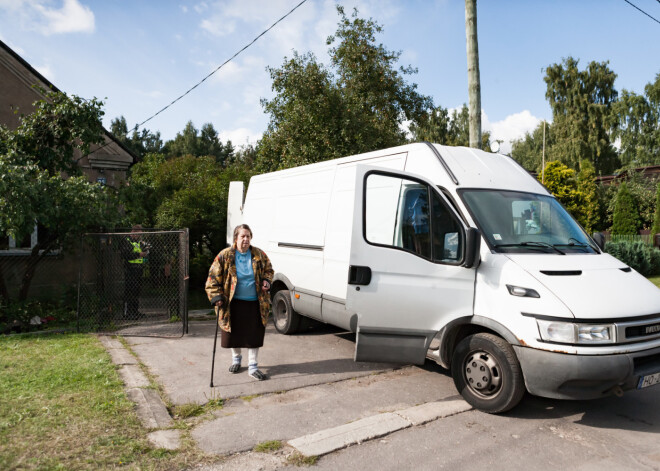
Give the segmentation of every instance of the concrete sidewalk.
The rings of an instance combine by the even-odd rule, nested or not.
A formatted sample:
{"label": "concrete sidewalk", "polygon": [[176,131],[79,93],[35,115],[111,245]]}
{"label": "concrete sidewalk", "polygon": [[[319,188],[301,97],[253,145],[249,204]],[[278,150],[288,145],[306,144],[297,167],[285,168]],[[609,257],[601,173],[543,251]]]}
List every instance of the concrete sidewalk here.
{"label": "concrete sidewalk", "polygon": [[309,332],[288,336],[278,334],[271,322],[267,327],[264,345],[259,352],[259,368],[269,376],[270,380],[258,382],[247,376],[246,364],[239,374],[228,373],[228,367],[231,362],[230,350],[219,348],[219,339],[216,355],[214,381],[215,388],[210,387],[211,364],[215,329],[214,320],[189,322],[189,335],[178,338],[125,337],[127,342],[140,359],[158,379],[171,401],[177,405],[191,403],[203,404],[214,398],[228,399],[242,396],[284,391],[382,372],[391,369],[394,365],[379,363],[357,363],[353,361],[354,345],[354,334],[346,333],[328,326],[321,326]]}
{"label": "concrete sidewalk", "polygon": [[[189,334],[179,338],[123,337],[127,344],[163,388],[170,401],[176,405],[192,403],[204,404],[212,399],[224,398],[225,406],[214,412],[212,418],[196,425],[190,434],[205,453],[227,456],[239,452],[248,469],[264,456],[250,452],[259,443],[278,440],[304,455],[321,455],[405,428],[469,410],[469,406],[456,393],[446,371],[432,363],[419,367],[374,363],[357,363],[353,361],[355,335],[322,324],[310,331],[290,336],[280,335],[269,323],[264,345],[259,354],[259,366],[271,379],[260,382],[251,379],[244,367],[239,374],[229,374],[230,351],[217,347],[214,388],[210,387],[211,360],[215,330],[214,319],[206,316],[190,322]],[[120,374],[143,422],[154,446],[174,448],[179,439],[178,431],[170,429],[171,421],[159,396],[149,388],[136,359],[116,340],[105,337],[102,341],[120,368]],[[273,470],[284,464],[278,460]]]}

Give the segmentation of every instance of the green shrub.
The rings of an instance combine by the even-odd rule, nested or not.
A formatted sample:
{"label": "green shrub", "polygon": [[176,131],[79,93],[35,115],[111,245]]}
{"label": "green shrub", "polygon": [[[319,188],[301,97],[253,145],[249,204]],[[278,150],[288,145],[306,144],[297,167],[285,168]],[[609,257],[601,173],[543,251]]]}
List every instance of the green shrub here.
{"label": "green shrub", "polygon": [[650,246],[642,241],[629,241],[622,240],[618,241],[608,241],[604,250],[645,276],[649,276],[660,275],[660,250]]}
{"label": "green shrub", "polygon": [[633,235],[638,234],[640,223],[639,213],[635,203],[633,195],[629,191],[625,181],[620,185],[616,198],[613,216],[612,234],[621,235]]}
{"label": "green shrub", "polygon": [[0,334],[15,333],[20,333],[32,331],[59,328],[70,328],[75,325],[76,315],[76,310],[57,303],[50,303],[38,300],[28,300],[26,301],[13,301],[0,303]]}

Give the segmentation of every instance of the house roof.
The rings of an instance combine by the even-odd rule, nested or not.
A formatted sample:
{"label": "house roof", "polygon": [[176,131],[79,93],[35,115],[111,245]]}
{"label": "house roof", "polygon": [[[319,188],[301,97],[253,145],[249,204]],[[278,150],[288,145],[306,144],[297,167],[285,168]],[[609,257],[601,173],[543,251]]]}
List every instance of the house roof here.
{"label": "house roof", "polygon": [[[6,44],[0,40],[0,50],[4,50],[8,54],[14,59],[34,77],[46,86],[44,87],[53,91],[62,93],[62,91],[57,87]],[[118,146],[132,158],[132,163],[137,162],[138,157],[126,146],[120,141],[110,132],[104,128],[104,132],[108,139],[112,140],[112,143]],[[38,90],[37,93],[41,94]],[[93,151],[90,155],[94,153]]]}
{"label": "house roof", "polygon": [[612,175],[605,175],[597,177],[596,178],[597,181],[605,185],[609,185],[616,182],[621,180],[625,180],[630,172],[642,173],[643,177],[649,178],[653,177],[660,176],[660,165],[649,165],[651,166],[646,166],[629,169],[624,170],[619,173]]}

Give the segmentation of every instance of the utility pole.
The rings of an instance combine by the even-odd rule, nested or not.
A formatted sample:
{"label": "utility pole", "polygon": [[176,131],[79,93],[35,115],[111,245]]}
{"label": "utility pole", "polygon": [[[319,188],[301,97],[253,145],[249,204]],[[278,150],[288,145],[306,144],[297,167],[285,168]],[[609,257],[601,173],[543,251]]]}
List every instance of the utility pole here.
{"label": "utility pole", "polygon": [[542,179],[541,181],[543,185],[544,183],[544,178],[545,158],[545,153],[546,133],[546,122],[544,119],[543,126],[543,136],[542,157]]}
{"label": "utility pole", "polygon": [[466,19],[465,19],[467,51],[468,73],[469,109],[469,147],[482,148],[481,137],[481,103],[480,84],[479,61],[477,31],[477,13],[476,0],[465,0],[465,5]]}

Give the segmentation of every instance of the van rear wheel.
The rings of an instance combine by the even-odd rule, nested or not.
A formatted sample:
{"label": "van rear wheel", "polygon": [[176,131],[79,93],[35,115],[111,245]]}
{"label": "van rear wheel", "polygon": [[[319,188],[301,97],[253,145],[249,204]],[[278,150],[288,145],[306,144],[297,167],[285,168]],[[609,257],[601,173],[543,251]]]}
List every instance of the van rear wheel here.
{"label": "van rear wheel", "polygon": [[298,331],[301,319],[301,316],[293,310],[289,290],[280,290],[274,295],[272,303],[273,317],[275,327],[277,331],[283,334],[288,335],[292,334]]}
{"label": "van rear wheel", "polygon": [[500,413],[511,409],[519,403],[525,392],[525,387],[521,368],[514,351],[510,344],[500,337],[487,333],[479,333],[467,337],[460,342],[456,348],[452,359],[451,370],[456,388],[466,401],[479,410],[489,413]]}

